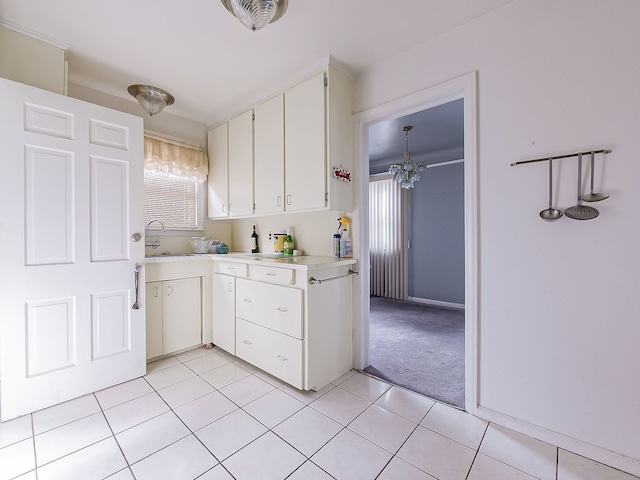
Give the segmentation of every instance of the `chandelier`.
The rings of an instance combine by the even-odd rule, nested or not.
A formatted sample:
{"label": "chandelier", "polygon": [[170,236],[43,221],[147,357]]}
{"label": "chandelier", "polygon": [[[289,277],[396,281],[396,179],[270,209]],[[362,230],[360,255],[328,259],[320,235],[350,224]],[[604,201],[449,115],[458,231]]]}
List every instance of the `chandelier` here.
{"label": "chandelier", "polygon": [[162,111],[165,107],[174,104],[174,97],[169,93],[157,87],[146,85],[136,84],[128,87],[129,94],[133,96],[144,110],[151,116],[152,116]]}
{"label": "chandelier", "polygon": [[285,13],[288,4],[288,0],[221,0],[223,4],[244,26],[253,31],[261,29],[270,23],[277,21]]}
{"label": "chandelier", "polygon": [[393,175],[393,179],[401,185],[401,187],[406,189],[413,188],[415,182],[419,181],[421,174],[425,168],[425,164],[422,162],[415,162],[411,159],[409,150],[408,135],[409,131],[414,127],[411,126],[404,126],[402,130],[405,132],[406,149],[404,155],[404,161],[401,163],[392,163],[389,169],[389,173]]}

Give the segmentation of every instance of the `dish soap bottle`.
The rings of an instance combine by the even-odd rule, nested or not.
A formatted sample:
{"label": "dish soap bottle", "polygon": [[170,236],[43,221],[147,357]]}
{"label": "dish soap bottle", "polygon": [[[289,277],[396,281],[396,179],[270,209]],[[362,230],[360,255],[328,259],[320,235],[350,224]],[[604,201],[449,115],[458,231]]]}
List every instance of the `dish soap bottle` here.
{"label": "dish soap bottle", "polygon": [[293,238],[292,240],[291,232],[290,228],[287,228],[287,232],[286,236],[284,240],[283,253],[285,255],[293,255],[294,245]]}
{"label": "dish soap bottle", "polygon": [[256,230],[256,225],[253,225],[253,230],[251,236],[251,253],[257,253],[259,252],[258,243],[258,236]]}
{"label": "dish soap bottle", "polygon": [[340,242],[341,238],[340,231],[340,226],[335,232],[332,239],[333,245],[332,244],[333,250],[333,257],[335,258],[339,258],[340,256]]}

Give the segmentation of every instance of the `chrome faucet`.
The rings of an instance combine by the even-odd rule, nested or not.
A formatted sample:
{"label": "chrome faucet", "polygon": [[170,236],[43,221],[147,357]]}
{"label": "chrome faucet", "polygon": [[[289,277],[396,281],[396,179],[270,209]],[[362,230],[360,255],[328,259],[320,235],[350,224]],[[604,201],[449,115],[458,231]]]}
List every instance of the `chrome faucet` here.
{"label": "chrome faucet", "polygon": [[149,228],[152,223],[156,222],[160,223],[162,228],[162,232],[165,232],[165,227],[162,221],[156,219],[152,219],[147,225],[145,229],[145,247],[150,247],[154,249],[158,248],[160,245],[160,238],[161,238],[158,234],[153,241],[153,243],[149,237]]}

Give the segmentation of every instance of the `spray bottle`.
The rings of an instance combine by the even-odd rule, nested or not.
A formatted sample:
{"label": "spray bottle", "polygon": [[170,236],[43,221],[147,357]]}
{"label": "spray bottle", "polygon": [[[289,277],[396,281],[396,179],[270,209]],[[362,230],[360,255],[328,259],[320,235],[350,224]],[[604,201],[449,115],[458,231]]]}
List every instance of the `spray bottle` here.
{"label": "spray bottle", "polygon": [[345,213],[338,219],[341,224],[342,230],[342,234],[340,238],[340,258],[348,258],[352,256],[351,249],[351,239],[350,241],[347,225],[348,227],[348,220]]}
{"label": "spray bottle", "polygon": [[333,235],[332,241],[333,253],[333,257],[335,258],[339,258],[340,256],[340,242],[341,238],[340,229],[341,224],[339,221],[338,228],[336,231]]}

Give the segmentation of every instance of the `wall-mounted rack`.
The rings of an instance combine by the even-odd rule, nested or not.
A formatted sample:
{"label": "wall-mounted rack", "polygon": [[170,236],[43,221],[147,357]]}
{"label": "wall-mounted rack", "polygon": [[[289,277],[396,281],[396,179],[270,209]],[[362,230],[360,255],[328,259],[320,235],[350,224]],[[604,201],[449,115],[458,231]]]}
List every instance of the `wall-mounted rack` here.
{"label": "wall-mounted rack", "polygon": [[568,158],[577,157],[581,155],[601,154],[608,154],[612,152],[610,149],[601,149],[597,150],[593,150],[568,154],[561,155],[548,157],[529,160],[519,161],[510,164],[511,166],[515,166],[519,165],[539,162],[560,159]]}
{"label": "wall-mounted rack", "polygon": [[[564,215],[574,220],[590,220],[595,218],[599,215],[599,211],[593,207],[582,205],[583,200],[589,202],[596,202],[607,199],[610,196],[600,193],[594,192],[594,158],[596,154],[607,154],[612,152],[608,149],[600,149],[587,151],[515,162],[510,165],[515,166],[525,164],[543,162],[548,162],[549,174],[549,201],[548,208],[540,212],[539,215],[544,221],[553,221],[557,220],[563,216],[563,211],[553,207],[552,195],[553,191],[552,184],[553,160],[578,157],[577,184],[577,205],[568,208],[564,211]],[[582,159],[584,155],[589,155],[591,164],[590,173],[590,194],[582,195]]]}

